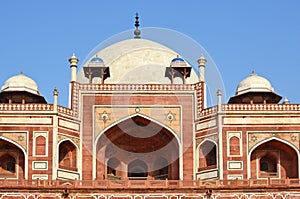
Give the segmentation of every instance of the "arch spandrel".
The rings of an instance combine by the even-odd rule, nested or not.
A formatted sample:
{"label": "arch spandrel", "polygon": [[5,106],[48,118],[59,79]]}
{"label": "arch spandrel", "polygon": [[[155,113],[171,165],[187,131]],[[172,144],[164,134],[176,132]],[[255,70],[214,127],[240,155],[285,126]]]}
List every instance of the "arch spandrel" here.
{"label": "arch spandrel", "polygon": [[95,141],[100,134],[111,127],[119,123],[136,115],[139,115],[152,121],[155,123],[158,123],[173,131],[180,140],[181,136],[181,107],[155,107],[149,106],[147,107],[143,106],[121,107],[107,107],[101,106],[103,107],[96,107],[94,117],[94,125]]}
{"label": "arch spandrel", "polygon": [[200,144],[201,144],[205,141],[207,141],[205,140],[211,141],[215,143],[217,145],[219,139],[218,135],[210,135],[212,136],[208,136],[204,138],[196,139],[196,148],[198,148]]}
{"label": "arch spandrel", "polygon": [[23,148],[26,152],[28,151],[27,140],[27,132],[0,132],[0,140],[2,136],[3,137],[14,142],[15,143],[16,143]]}
{"label": "arch spandrel", "polygon": [[78,149],[80,148],[80,142],[79,138],[77,138],[61,134],[58,134],[57,144],[58,143],[59,143],[63,141],[64,140],[70,140],[74,143],[72,144],[75,144]]}
{"label": "arch spandrel", "polygon": [[290,144],[292,145],[299,150],[300,149],[298,143],[299,137],[299,133],[297,132],[291,133],[293,132],[248,132],[248,152],[249,152],[260,143],[265,142],[263,141],[269,140],[273,138],[279,139],[285,141]]}

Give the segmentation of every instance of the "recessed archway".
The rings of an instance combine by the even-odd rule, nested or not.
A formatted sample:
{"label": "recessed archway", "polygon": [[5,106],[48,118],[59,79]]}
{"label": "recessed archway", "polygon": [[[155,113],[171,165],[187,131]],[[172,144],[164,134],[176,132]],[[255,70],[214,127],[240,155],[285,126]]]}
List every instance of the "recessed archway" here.
{"label": "recessed archway", "polygon": [[[113,126],[103,133],[99,139],[98,139],[96,152],[97,156],[97,161],[96,165],[97,175],[96,175],[98,179],[107,178],[105,170],[109,169],[106,164],[112,157],[116,158],[120,163],[116,169],[115,173],[121,175],[118,177],[125,178],[138,175],[147,175],[148,178],[155,178],[155,171],[167,167],[167,172],[166,173],[168,179],[179,179],[179,145],[178,141],[173,133],[163,126],[146,118],[137,115]],[[162,166],[162,168],[155,168],[154,162],[160,157],[164,159],[167,164]],[[133,167],[133,162],[138,159],[140,162],[144,162],[146,166],[140,167]],[[133,174],[132,169],[134,168],[147,169],[142,172],[137,172],[140,174]]]}
{"label": "recessed archway", "polygon": [[296,151],[290,146],[281,141],[274,139],[261,144],[254,149],[251,154],[250,158],[250,162],[251,178],[298,178],[298,156]]}
{"label": "recessed archway", "polygon": [[1,139],[0,140],[0,178],[15,179],[24,179],[25,177],[24,173],[25,169],[25,158],[24,154],[21,149],[17,146],[5,140]]}

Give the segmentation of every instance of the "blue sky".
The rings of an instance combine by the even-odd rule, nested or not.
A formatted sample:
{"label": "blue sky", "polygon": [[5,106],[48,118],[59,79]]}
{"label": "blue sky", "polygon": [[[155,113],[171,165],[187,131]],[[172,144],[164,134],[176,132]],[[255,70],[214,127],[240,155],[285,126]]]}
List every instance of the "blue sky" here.
{"label": "blue sky", "polygon": [[294,103],[300,103],[300,93],[298,89],[300,82],[299,74],[300,70],[299,54],[300,50],[300,1],[294,0],[283,1],[275,0],[255,0],[243,1],[233,0],[219,1],[189,0],[185,1],[173,0],[154,0],[150,1],[142,0],[116,0],[104,1],[88,0],[84,1],[74,0],[53,0],[49,1],[33,0],[23,1],[11,0],[0,2],[0,66],[1,70],[0,77],[0,82],[2,86],[5,80],[21,71],[26,75],[32,78],[38,83],[41,94],[45,96],[48,102],[52,103],[52,92],[55,87],[60,91],[59,104],[67,106],[68,102],[68,89],[70,78],[70,72],[68,59],[74,51],[79,59],[83,60],[91,50],[101,42],[113,35],[133,28],[135,12],[140,12],[140,22],[142,27],[159,27],[172,29],[190,36],[205,48],[216,63],[224,81],[227,97],[224,101],[234,94],[237,84],[250,74],[252,70],[270,80],[276,92]]}

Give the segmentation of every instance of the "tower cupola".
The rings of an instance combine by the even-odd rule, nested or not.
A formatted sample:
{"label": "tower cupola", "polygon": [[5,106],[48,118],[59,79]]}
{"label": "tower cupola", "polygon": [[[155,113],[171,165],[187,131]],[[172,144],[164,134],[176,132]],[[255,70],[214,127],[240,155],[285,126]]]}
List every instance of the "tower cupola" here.
{"label": "tower cupola", "polygon": [[74,52],[73,54],[69,60],[71,71],[71,82],[76,82],[76,73],[77,65],[79,61],[79,59],[75,56]]}
{"label": "tower cupola", "polygon": [[190,77],[192,67],[187,65],[187,64],[183,58],[178,57],[173,59],[172,60],[170,64],[170,65],[171,66],[166,68],[165,76],[171,79],[171,84],[175,83],[174,82],[174,78],[176,77],[178,77],[182,78],[183,82],[183,84],[186,84],[186,80],[189,76]]}
{"label": "tower cupola", "polygon": [[90,60],[87,65],[83,66],[85,77],[89,79],[89,83],[92,84],[93,78],[98,77],[102,78],[101,79],[101,84],[104,84],[104,80],[109,77],[110,77],[110,74],[109,67],[105,65],[103,59],[102,59],[96,55],[95,57]]}

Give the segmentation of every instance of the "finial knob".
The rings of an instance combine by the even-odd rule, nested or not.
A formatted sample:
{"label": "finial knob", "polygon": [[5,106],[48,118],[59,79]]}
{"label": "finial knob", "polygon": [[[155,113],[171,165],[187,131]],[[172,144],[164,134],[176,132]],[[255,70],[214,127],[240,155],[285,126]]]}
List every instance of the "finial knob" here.
{"label": "finial knob", "polygon": [[54,88],[53,94],[54,96],[58,96],[58,92],[59,93],[57,89],[58,88]]}
{"label": "finial knob", "polygon": [[73,66],[77,66],[77,64],[79,61],[79,60],[75,55],[75,53],[73,53],[73,54],[69,60],[69,61],[72,67]]}
{"label": "finial knob", "polygon": [[134,34],[135,36],[134,37],[135,39],[139,39],[140,37],[141,31],[138,29],[140,25],[139,22],[139,16],[137,12],[136,15],[135,20],[136,18],[135,23],[136,30],[135,28]]}
{"label": "finial knob", "polygon": [[197,61],[200,67],[201,66],[205,66],[205,65],[207,61],[203,55],[197,60]]}
{"label": "finial knob", "polygon": [[283,102],[283,104],[290,104],[290,102],[286,97]]}

